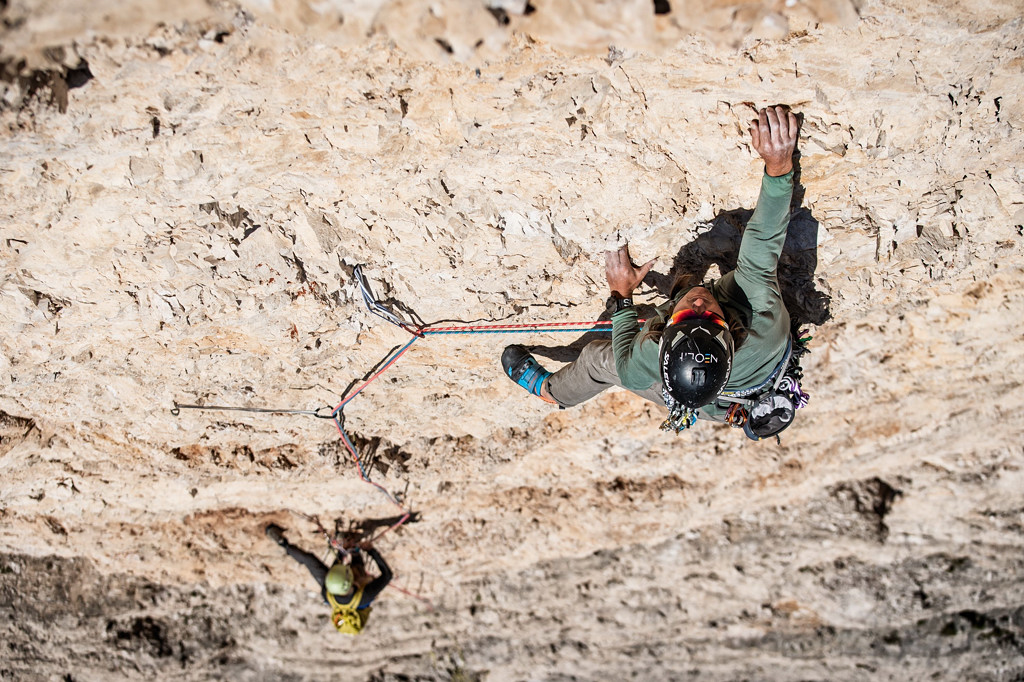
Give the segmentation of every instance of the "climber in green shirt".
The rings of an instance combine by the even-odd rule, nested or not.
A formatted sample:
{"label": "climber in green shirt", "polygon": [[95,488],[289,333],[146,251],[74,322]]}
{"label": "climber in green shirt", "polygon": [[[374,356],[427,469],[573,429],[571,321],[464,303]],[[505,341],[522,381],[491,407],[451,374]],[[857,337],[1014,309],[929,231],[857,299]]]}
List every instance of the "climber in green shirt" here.
{"label": "climber in green shirt", "polygon": [[677,430],[692,424],[696,416],[722,422],[730,405],[725,396],[738,395],[776,375],[789,350],[790,320],[782,300],[776,270],[787,231],[793,187],[793,159],[799,128],[798,118],[784,106],[764,108],[749,126],[752,145],[766,164],[756,208],[743,233],[736,268],[715,281],[689,287],[677,287],[669,301],[656,307],[656,313],[641,326],[630,297],[654,264],[653,260],[638,267],[631,262],[627,245],[606,254],[606,275],[614,305],[612,341],[600,340],[587,344],[578,359],[554,373],[544,370],[524,346],[507,346],[501,360],[507,376],[536,396],[563,407],[577,405],[615,384],[669,408],[671,425]]}

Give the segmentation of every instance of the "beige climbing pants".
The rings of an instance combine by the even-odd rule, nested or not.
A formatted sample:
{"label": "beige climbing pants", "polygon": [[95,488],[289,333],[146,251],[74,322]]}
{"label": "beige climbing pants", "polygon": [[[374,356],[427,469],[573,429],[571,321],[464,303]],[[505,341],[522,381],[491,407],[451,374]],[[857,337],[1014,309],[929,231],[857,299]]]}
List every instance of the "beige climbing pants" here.
{"label": "beige climbing pants", "polygon": [[[587,345],[576,360],[551,375],[547,380],[548,391],[561,407],[569,407],[579,404],[597,395],[611,386],[623,387],[616,370],[613,348],[610,340],[594,340]],[[661,396],[662,387],[660,382],[647,389],[640,391],[630,390],[635,394],[664,407],[664,402]]]}

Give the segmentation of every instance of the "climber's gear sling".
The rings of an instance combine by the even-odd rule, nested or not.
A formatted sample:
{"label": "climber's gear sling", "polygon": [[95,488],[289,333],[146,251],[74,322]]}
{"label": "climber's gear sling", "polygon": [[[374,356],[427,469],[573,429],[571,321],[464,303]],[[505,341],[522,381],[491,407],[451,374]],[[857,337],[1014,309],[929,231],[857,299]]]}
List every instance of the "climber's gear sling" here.
{"label": "climber's gear sling", "polygon": [[389,322],[418,337],[422,337],[423,334],[421,330],[408,324],[382,305],[376,298],[367,280],[363,274],[361,265],[356,265],[353,270],[353,274],[361,293],[367,307],[371,313]]}
{"label": "climber's gear sling", "polygon": [[799,383],[802,378],[802,369],[799,362],[800,357],[808,351],[806,344],[810,337],[795,338],[788,339],[785,355],[767,379],[756,386],[722,393],[717,400],[720,407],[729,407],[724,420],[733,427],[742,428],[746,436],[753,440],[760,440],[774,436],[779,440],[778,434],[792,424],[796,411],[808,405],[810,396],[803,391]]}

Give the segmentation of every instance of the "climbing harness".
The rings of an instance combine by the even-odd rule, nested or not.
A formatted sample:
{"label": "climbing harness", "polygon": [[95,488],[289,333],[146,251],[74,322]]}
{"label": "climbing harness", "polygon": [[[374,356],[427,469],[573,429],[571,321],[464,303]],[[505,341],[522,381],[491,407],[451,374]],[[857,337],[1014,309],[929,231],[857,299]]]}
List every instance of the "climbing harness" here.
{"label": "climbing harness", "polygon": [[[373,607],[368,607],[361,610],[354,607],[350,603],[340,604],[335,601],[331,592],[326,592],[332,608],[331,622],[339,633],[357,635],[361,633]],[[363,590],[359,590],[352,601],[358,602],[355,597],[361,598]]]}
{"label": "climbing harness", "polygon": [[742,404],[752,404],[746,397],[760,395],[770,386],[774,389],[784,374],[784,370],[793,356],[793,341],[791,337],[787,341],[787,346],[782,358],[766,379],[755,386],[731,391],[724,391],[719,395],[719,400]]}

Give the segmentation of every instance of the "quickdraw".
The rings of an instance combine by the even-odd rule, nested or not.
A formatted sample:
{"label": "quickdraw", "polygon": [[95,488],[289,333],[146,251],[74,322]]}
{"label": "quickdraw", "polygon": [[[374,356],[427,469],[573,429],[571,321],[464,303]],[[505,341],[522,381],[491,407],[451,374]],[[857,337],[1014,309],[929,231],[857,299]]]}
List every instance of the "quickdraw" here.
{"label": "quickdraw", "polygon": [[660,430],[673,432],[677,434],[695,425],[697,420],[697,411],[672,402],[668,402],[672,399],[663,391],[663,397],[667,405],[671,405],[668,418],[660,425]]}
{"label": "quickdraw", "polygon": [[175,416],[179,416],[182,409],[206,410],[219,411],[240,411],[258,413],[283,414],[300,414],[313,416],[322,419],[329,419],[333,418],[333,409],[329,406],[325,406],[312,410],[243,407],[235,406],[206,405],[192,404],[181,404],[174,402],[170,413]]}
{"label": "quickdraw", "polygon": [[423,334],[422,329],[410,325],[402,320],[396,315],[381,304],[374,295],[369,283],[362,271],[362,265],[356,265],[353,269],[353,274],[365,303],[371,314],[375,315],[415,336],[422,338]]}
{"label": "quickdraw", "polygon": [[747,414],[740,403],[733,403],[726,413],[725,420],[729,425],[740,429],[747,421]]}

